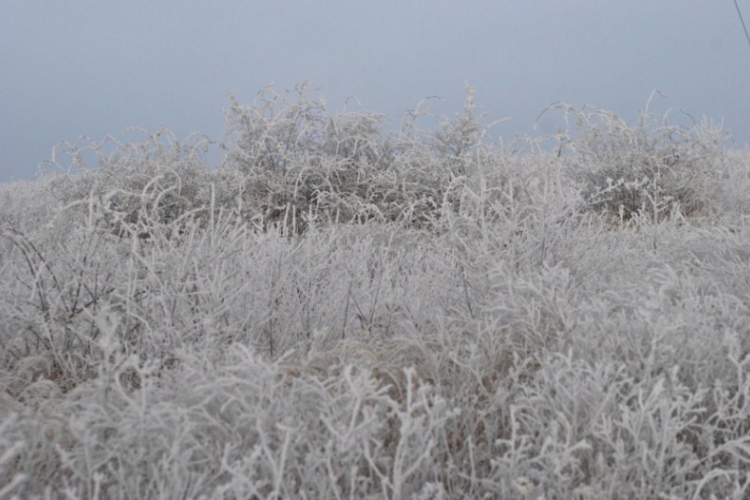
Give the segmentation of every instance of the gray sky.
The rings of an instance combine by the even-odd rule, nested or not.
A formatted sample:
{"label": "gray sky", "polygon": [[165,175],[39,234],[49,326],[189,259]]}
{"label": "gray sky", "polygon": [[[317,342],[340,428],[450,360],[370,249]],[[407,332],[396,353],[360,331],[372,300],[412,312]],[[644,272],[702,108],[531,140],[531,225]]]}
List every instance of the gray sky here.
{"label": "gray sky", "polygon": [[[123,141],[143,139],[122,132],[131,125],[154,131],[165,125],[181,138],[198,131],[216,138],[223,133],[228,91],[249,105],[259,89],[273,81],[280,90],[307,79],[322,92],[333,110],[340,110],[347,96],[358,96],[365,110],[386,113],[395,123],[424,97],[438,95],[444,100],[430,102],[431,111],[452,116],[463,107],[465,80],[476,88],[478,106],[493,118],[511,118],[497,130],[504,138],[531,132],[535,118],[549,104],[560,100],[578,107],[587,104],[611,110],[632,121],[655,88],[667,95],[652,107],[659,112],[678,106],[696,116],[722,120],[741,147],[750,141],[750,51],[732,0],[265,0],[111,0],[1,0],[0,13],[0,182],[31,177],[57,144],[85,135],[99,141],[109,134]],[[746,21],[750,23],[750,0],[738,0]]]}

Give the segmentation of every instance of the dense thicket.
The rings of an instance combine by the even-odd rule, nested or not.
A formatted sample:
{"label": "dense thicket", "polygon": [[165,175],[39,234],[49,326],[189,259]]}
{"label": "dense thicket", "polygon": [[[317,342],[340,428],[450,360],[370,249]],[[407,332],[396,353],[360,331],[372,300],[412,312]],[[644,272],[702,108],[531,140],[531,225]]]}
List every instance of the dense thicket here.
{"label": "dense thicket", "polygon": [[207,138],[180,141],[164,130],[139,143],[88,144],[66,152],[79,172],[0,187],[0,498],[711,498],[744,498],[749,493],[750,241],[743,221],[750,206],[747,152],[723,149],[726,134],[704,122],[686,129],[644,112],[633,126],[607,111],[556,108],[572,126],[550,137],[491,144],[470,88],[463,112],[431,131],[420,129],[420,108],[390,132],[382,114],[330,113],[324,99],[303,86],[282,94],[265,88],[251,106],[231,100],[220,168],[206,167]]}

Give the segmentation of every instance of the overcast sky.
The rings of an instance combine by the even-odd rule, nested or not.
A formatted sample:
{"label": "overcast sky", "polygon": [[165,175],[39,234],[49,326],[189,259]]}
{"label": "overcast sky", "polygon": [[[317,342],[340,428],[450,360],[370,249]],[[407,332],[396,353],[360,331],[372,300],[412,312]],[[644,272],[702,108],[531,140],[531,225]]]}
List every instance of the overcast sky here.
{"label": "overcast sky", "polygon": [[[216,138],[223,133],[228,91],[249,105],[258,90],[272,81],[281,90],[307,79],[324,94],[333,110],[340,110],[348,95],[359,97],[365,111],[385,112],[395,123],[424,97],[440,96],[443,101],[429,101],[433,113],[452,115],[462,109],[465,80],[476,88],[478,106],[496,119],[509,118],[498,131],[505,137],[531,132],[536,117],[549,104],[560,100],[578,107],[586,104],[614,111],[632,121],[655,88],[667,95],[654,104],[659,112],[679,106],[697,117],[706,116],[723,122],[741,147],[750,141],[750,50],[732,0],[206,0],[1,0],[0,5],[0,182],[31,177],[56,145],[85,135],[99,141],[109,134],[128,142],[124,129],[132,125],[154,131],[165,125],[181,138],[198,131]],[[738,0],[746,21],[750,22],[750,0]]]}

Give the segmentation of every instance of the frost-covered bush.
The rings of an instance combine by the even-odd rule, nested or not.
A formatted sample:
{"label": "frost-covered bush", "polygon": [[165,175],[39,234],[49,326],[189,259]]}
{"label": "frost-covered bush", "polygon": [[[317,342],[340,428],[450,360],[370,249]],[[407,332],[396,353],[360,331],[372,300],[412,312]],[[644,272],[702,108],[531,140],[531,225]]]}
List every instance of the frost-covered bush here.
{"label": "frost-covered bush", "polygon": [[729,139],[726,133],[705,119],[689,128],[669,123],[670,111],[660,119],[650,114],[648,105],[634,125],[628,123],[611,111],[585,109],[577,113],[565,106],[565,114],[573,114],[576,121],[574,129],[563,135],[568,155],[567,159],[576,179],[582,183],[582,191],[588,209],[606,213],[611,219],[627,221],[640,214],[656,222],[673,215],[693,216],[710,214],[715,210],[711,203],[716,190],[718,178],[716,166],[722,161],[724,143]]}
{"label": "frost-covered bush", "polygon": [[[101,143],[90,142],[84,145],[72,144],[54,158],[52,163],[58,167],[66,156],[70,162],[69,168],[79,169],[78,175],[56,175],[50,181],[50,194],[61,203],[89,218],[89,222],[97,225],[123,238],[135,232],[145,238],[150,235],[151,226],[175,224],[210,203],[210,180],[203,155],[208,147],[208,141],[199,136],[182,143],[168,130],[163,129],[154,134],[147,134],[147,140],[139,143],[123,143],[110,139]],[[97,162],[94,166],[88,165],[85,159],[93,154]]]}
{"label": "frost-covered bush", "polygon": [[444,119],[438,132],[428,133],[420,129],[416,121],[422,111],[413,114],[396,133],[385,131],[385,116],[374,113],[330,113],[324,99],[301,85],[292,92],[277,93],[268,88],[261,91],[252,106],[241,105],[235,99],[227,114],[228,130],[224,145],[226,155],[222,172],[221,204],[241,205],[244,214],[264,222],[295,226],[298,233],[307,226],[306,220],[314,217],[320,223],[377,222],[397,222],[416,227],[427,227],[434,224],[446,207],[458,213],[462,198],[468,197],[463,188],[471,183],[478,184],[479,171],[484,170],[485,188],[495,189],[504,179],[486,173],[502,174],[505,170],[500,147],[490,147],[481,141],[487,128],[476,114],[473,90],[469,87],[464,113],[452,120]]}

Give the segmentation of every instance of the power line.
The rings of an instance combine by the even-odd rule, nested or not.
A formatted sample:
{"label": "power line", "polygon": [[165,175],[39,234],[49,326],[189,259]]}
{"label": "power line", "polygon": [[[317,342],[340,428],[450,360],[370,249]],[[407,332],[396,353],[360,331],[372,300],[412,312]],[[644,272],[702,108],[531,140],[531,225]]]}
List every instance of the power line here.
{"label": "power line", "polygon": [[746,26],[739,7],[737,0],[733,0],[736,8],[746,36],[746,38],[749,44],[750,44],[750,35]]}

